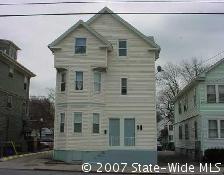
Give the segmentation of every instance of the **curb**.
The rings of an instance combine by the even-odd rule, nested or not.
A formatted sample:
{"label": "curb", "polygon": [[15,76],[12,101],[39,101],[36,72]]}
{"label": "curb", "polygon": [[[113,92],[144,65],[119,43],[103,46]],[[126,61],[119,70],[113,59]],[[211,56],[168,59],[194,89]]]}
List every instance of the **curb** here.
{"label": "curb", "polygon": [[30,153],[18,155],[10,156],[1,158],[0,161],[1,162],[2,162],[14,159],[25,157],[33,155],[41,154],[51,152],[51,150],[49,151],[45,151],[33,153]]}

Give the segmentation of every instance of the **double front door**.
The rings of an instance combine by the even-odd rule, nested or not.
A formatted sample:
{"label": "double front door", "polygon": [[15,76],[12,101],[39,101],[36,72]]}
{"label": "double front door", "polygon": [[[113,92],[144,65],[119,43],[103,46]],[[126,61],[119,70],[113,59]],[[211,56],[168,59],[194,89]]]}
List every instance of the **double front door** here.
{"label": "double front door", "polygon": [[110,119],[109,120],[109,145],[112,146],[134,146],[135,144],[135,119],[131,118],[125,118],[125,119],[121,121],[121,119],[117,118],[112,118]]}

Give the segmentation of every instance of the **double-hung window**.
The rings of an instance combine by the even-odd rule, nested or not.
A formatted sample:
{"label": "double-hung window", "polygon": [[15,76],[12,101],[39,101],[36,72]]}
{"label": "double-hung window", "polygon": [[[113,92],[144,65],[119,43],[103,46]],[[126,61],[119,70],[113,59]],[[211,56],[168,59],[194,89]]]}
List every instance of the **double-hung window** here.
{"label": "double-hung window", "polygon": [[98,134],[100,131],[99,127],[100,123],[100,117],[99,113],[93,113],[93,125],[92,130],[93,128],[93,133],[97,134],[96,133]]}
{"label": "double-hung window", "polygon": [[207,102],[210,103],[216,103],[216,89],[215,85],[207,85]]}
{"label": "double-hung window", "polygon": [[195,108],[197,104],[197,97],[196,92],[197,94],[196,87],[194,90],[194,95],[193,97],[194,103]]}
{"label": "double-hung window", "polygon": [[118,43],[118,52],[119,56],[127,56],[127,40],[119,40]]}
{"label": "double-hung window", "polygon": [[74,115],[74,132],[77,133],[81,133],[82,131],[82,113],[80,112],[75,112]]}
{"label": "double-hung window", "polygon": [[210,120],[208,121],[209,123],[208,122],[209,127],[208,125],[209,129],[209,133],[207,134],[209,134],[209,138],[218,138],[218,121],[216,120]]}
{"label": "double-hung window", "polygon": [[121,95],[127,95],[127,78],[121,78]]}
{"label": "double-hung window", "polygon": [[101,89],[101,72],[94,72],[94,92],[96,93],[100,93]]}
{"label": "double-hung window", "polygon": [[224,103],[224,85],[218,85],[219,101],[219,103]]}
{"label": "double-hung window", "polygon": [[85,54],[86,52],[86,38],[76,38],[75,43],[75,54]]}
{"label": "double-hung window", "polygon": [[65,120],[65,113],[61,113],[60,116],[60,132],[63,133],[64,132]]}
{"label": "double-hung window", "polygon": [[76,83],[75,88],[77,90],[83,90],[83,72],[79,71],[76,71],[76,81],[75,85]]}
{"label": "double-hung window", "polygon": [[61,72],[61,76],[60,79],[61,77],[60,88],[61,92],[65,91],[66,87],[66,73],[65,72]]}

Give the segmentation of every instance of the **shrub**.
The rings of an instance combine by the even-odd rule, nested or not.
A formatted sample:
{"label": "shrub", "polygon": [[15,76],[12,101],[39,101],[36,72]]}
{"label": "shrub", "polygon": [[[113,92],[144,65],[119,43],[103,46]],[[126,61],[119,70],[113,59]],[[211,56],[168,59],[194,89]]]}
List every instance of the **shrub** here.
{"label": "shrub", "polygon": [[213,149],[209,149],[205,150],[204,155],[204,160],[205,162],[214,163],[224,163],[224,149],[219,148],[215,148]]}

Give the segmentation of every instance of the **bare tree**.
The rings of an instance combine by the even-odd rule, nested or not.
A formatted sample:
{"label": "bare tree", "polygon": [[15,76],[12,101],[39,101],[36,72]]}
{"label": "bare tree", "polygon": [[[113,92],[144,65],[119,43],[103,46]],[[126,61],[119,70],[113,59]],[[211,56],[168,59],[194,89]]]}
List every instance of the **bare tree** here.
{"label": "bare tree", "polygon": [[156,81],[157,79],[157,112],[159,112],[162,117],[163,118],[167,118],[172,121],[173,121],[174,117],[174,106],[172,102],[174,98],[180,91],[183,86],[189,83],[193,79],[206,69],[206,67],[202,64],[203,62],[195,58],[189,61],[184,60],[180,65],[169,63],[168,63],[163,67],[163,71],[157,74]]}

